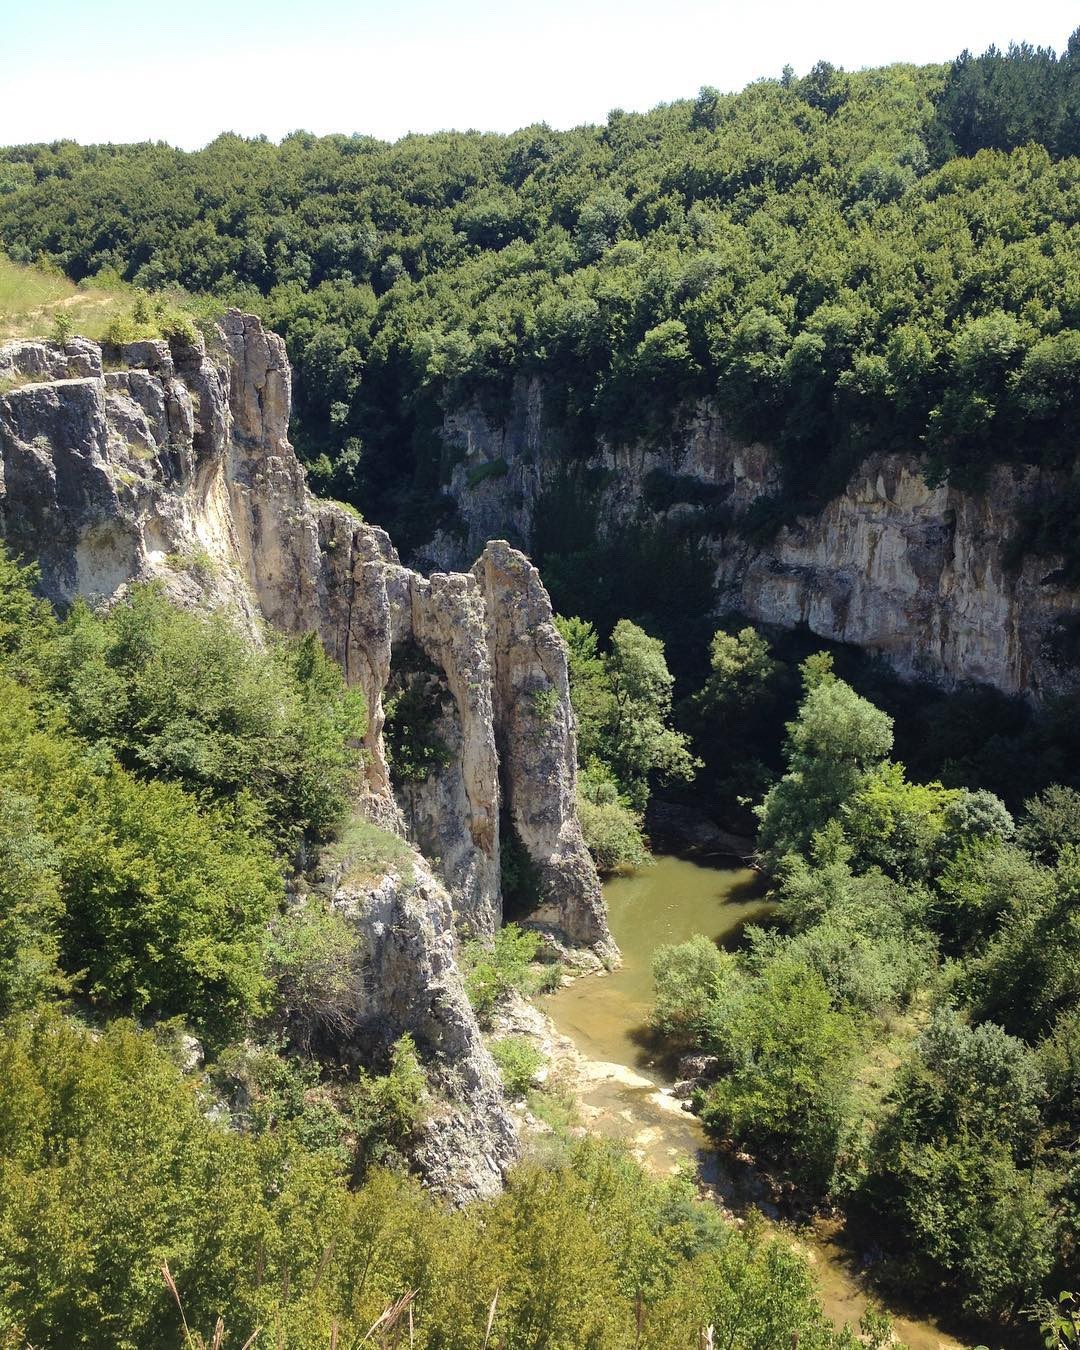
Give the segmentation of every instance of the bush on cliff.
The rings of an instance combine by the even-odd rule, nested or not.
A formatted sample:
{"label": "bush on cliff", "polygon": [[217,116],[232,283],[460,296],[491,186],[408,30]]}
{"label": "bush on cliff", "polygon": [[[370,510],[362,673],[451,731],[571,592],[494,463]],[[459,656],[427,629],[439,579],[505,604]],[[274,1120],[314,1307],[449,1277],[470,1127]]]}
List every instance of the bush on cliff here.
{"label": "bush on cliff", "polygon": [[325,837],[345,813],[360,761],[356,745],[366,729],[366,711],[360,690],[346,688],[340,670],[328,659],[315,635],[287,641],[274,639],[261,651],[223,614],[201,615],[178,609],[154,586],[141,586],[107,612],[96,613],[78,602],[60,628],[51,665],[51,684],[78,735],[109,748],[131,772],[174,780],[209,801],[258,809],[279,846],[294,847],[304,836]]}
{"label": "bush on cliff", "polygon": [[0,734],[1,852],[8,863],[0,874],[0,1008],[28,1007],[49,993],[74,988],[100,1010],[123,1010],[156,1017],[182,1015],[205,1036],[223,1040],[269,1009],[271,988],[267,967],[269,926],[283,899],[283,851],[330,832],[343,810],[358,767],[357,739],[365,725],[363,700],[349,691],[314,636],[257,649],[224,618],[179,612],[154,587],[140,587],[106,614],[77,604],[62,622],[32,592],[35,574],[0,555]]}

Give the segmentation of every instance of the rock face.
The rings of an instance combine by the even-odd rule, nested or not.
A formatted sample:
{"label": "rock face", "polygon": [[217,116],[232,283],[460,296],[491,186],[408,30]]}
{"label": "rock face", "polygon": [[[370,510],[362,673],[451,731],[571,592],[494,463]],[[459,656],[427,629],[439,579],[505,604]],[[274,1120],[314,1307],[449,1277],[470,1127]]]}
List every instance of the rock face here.
{"label": "rock face", "polygon": [[489,1053],[481,1043],[455,960],[454,916],[447,891],[418,859],[407,876],[399,868],[368,884],[344,874],[332,887],[334,907],[355,926],[360,940],[362,965],[354,1049],[365,1058],[382,1058],[401,1034],[410,1033],[426,1066],[433,1095],[416,1158],[431,1185],[460,1202],[494,1194],[517,1153],[515,1131],[504,1106],[499,1076]]}
{"label": "rock face", "polygon": [[[363,688],[370,712],[362,811],[375,822],[409,836],[435,869],[418,885],[345,898],[372,939],[371,968],[382,971],[370,1018],[415,1034],[438,1064],[455,1064],[460,1098],[438,1126],[449,1139],[471,1139],[462,1192],[483,1192],[506,1161],[507,1124],[490,1066],[453,967],[454,924],[484,936],[501,923],[500,811],[512,819],[542,881],[546,919],[564,939],[612,954],[597,879],[576,822],[574,733],[564,653],[539,576],[524,556],[503,543],[488,545],[472,572],[423,576],[402,566],[387,536],[346,507],[312,498],[288,438],[290,372],[283,342],[252,317],[231,311],[213,344],[142,342],[106,352],[80,338],[64,345],[16,341],[0,348],[0,535],[13,553],[40,564],[42,591],[61,607],[79,596],[110,601],[134,581],[156,579],[182,604],[228,604],[259,642],[265,623],[290,634],[316,630],[351,682]],[[450,762],[397,798],[384,748],[384,696],[398,655],[408,647],[422,651],[448,693],[444,726]]]}
{"label": "rock face", "polygon": [[967,680],[993,685],[1005,692],[1044,695],[1070,686],[1077,674],[1058,652],[1080,612],[1080,593],[1061,582],[1057,561],[1031,557],[1014,573],[1003,562],[1003,546],[1015,532],[1018,510],[1026,500],[1049,489],[1038,472],[996,468],[984,492],[977,496],[946,487],[929,488],[916,463],[897,455],[870,457],[821,514],[781,533],[769,552],[747,553],[742,565],[732,570],[730,582],[748,613],[777,624],[806,623],[812,631],[882,652],[903,676],[928,676],[949,683]]}
{"label": "rock face", "polygon": [[495,677],[495,734],[504,772],[506,807],[522,842],[537,866],[539,885],[549,917],[559,929],[607,954],[612,953],[599,883],[583,841],[575,809],[576,755],[565,647],[553,624],[550,600],[533,565],[505,541],[489,542],[472,570],[485,599],[492,667]]}
{"label": "rock face", "polygon": [[[720,611],[737,611],[759,622],[789,628],[803,624],[822,637],[881,652],[902,676],[927,678],[946,686],[971,680],[1038,697],[1077,685],[1078,673],[1072,650],[1080,623],[1080,591],[1063,582],[1059,559],[1030,557],[1015,572],[1004,565],[1003,552],[1027,503],[1052,497],[1060,481],[1054,472],[998,467],[980,494],[927,485],[918,454],[873,454],[855,471],[842,494],[763,545],[752,544],[733,527],[720,525],[779,487],[779,463],[767,447],[734,441],[715,411],[703,403],[691,412],[672,446],[600,446],[580,468],[582,479],[598,483],[593,507],[601,532],[640,519],[700,518],[715,570]],[[538,504],[563,471],[559,458],[547,448],[557,440],[544,415],[542,385],[536,381],[518,384],[507,421],[491,425],[476,408],[449,415],[442,429],[450,457],[459,459],[449,486],[467,535],[465,557],[492,534],[504,534],[524,549],[531,548]],[[462,560],[460,544],[446,534],[436,537],[421,555],[446,566]],[[659,476],[673,486],[671,506],[647,509],[648,481]],[[710,509],[679,498],[686,486],[704,489]],[[484,463],[498,463],[504,473],[476,475]]]}

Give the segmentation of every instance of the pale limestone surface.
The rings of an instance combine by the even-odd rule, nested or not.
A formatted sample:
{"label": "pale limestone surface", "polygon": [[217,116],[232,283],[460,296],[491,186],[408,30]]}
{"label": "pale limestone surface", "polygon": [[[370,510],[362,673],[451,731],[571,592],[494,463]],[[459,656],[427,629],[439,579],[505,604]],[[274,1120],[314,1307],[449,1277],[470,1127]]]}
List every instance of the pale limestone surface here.
{"label": "pale limestone surface", "polygon": [[[543,586],[525,557],[501,543],[491,544],[472,573],[421,575],[402,566],[386,534],[345,507],[312,498],[288,438],[291,376],[283,342],[252,317],[232,311],[212,344],[138,343],[108,352],[107,372],[95,343],[8,343],[0,352],[10,388],[0,395],[0,535],[14,553],[39,562],[43,592],[62,607],[78,597],[111,602],[134,581],[157,579],[181,604],[228,606],[261,642],[266,624],[288,633],[316,631],[351,683],[362,687],[370,712],[362,813],[410,838],[432,864],[417,857],[414,882],[392,875],[361,896],[344,887],[336,899],[353,915],[369,950],[366,1025],[390,1040],[409,1030],[444,1090],[424,1156],[430,1180],[460,1196],[490,1193],[515,1151],[497,1080],[462,989],[454,958],[457,928],[488,935],[501,923],[499,812],[508,810],[543,880],[546,921],[564,938],[613,957],[599,887],[576,820],[574,734],[563,649]],[[384,700],[397,646],[414,641],[436,665],[451,695],[451,763],[413,793],[407,823],[393,791],[383,746]],[[554,708],[539,727],[533,692],[554,690]]]}
{"label": "pale limestone surface", "polygon": [[[946,686],[973,680],[1038,698],[1076,686],[1079,677],[1074,650],[1080,618],[1080,591],[1065,581],[1057,558],[1029,558],[1015,572],[1004,565],[1004,552],[1028,503],[1051,499],[1065,480],[1055,471],[998,466],[980,493],[927,484],[920,454],[872,454],[859,466],[840,495],[760,547],[718,521],[716,507],[735,517],[758,498],[775,492],[780,480],[778,459],[765,445],[738,443],[714,409],[705,402],[687,410],[670,444],[599,445],[580,471],[602,485],[595,507],[600,534],[642,519],[704,518],[700,535],[715,571],[720,613],[733,612],[787,629],[804,623],[814,634],[879,652],[905,677],[923,677]],[[464,527],[464,547],[453,534],[441,533],[417,553],[417,560],[447,566],[462,565],[492,535],[503,534],[526,551],[532,546],[538,501],[562,473],[556,432],[544,416],[542,383],[518,381],[505,422],[492,423],[475,407],[448,415],[442,432],[450,457],[459,457],[449,488]],[[655,471],[692,480],[712,493],[712,512],[680,502],[663,511],[648,511],[645,480]],[[484,477],[476,471],[499,460],[506,473]]]}

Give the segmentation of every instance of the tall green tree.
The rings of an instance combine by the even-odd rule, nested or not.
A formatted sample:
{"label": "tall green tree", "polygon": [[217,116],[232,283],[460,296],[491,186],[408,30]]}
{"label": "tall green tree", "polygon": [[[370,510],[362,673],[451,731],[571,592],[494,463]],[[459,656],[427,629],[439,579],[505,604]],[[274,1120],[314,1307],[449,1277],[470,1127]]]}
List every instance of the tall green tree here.
{"label": "tall green tree", "polygon": [[1034,1055],[1020,1042],[990,1023],[970,1028],[952,1011],[940,1011],[914,1046],[897,1079],[888,1113],[874,1141],[865,1193],[901,1248],[904,1268],[922,1284],[946,1284],[969,1313],[986,1316],[1014,1314],[1039,1289],[1053,1262],[1053,1224],[1046,1196],[1048,1178],[1034,1166],[1045,1086]]}
{"label": "tall green tree", "polygon": [[892,746],[892,720],[833,674],[828,659],[812,658],[802,665],[805,694],[796,720],[788,724],[786,748],[787,772],[767,794],[758,810],[761,826],[758,846],[773,866],[788,852],[807,853],[814,833],[824,828],[861,786],[868,771],[884,760]]}

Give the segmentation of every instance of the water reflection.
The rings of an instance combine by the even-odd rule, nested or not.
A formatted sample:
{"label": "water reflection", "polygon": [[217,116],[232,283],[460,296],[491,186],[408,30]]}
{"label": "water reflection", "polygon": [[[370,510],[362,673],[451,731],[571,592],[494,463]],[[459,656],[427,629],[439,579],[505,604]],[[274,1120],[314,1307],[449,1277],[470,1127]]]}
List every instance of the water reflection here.
{"label": "water reflection", "polygon": [[662,1086],[671,1083],[674,1065],[650,1030],[647,1021],[653,997],[652,958],[658,946],[685,941],[696,934],[706,934],[723,946],[735,945],[745,925],[767,919],[775,907],[764,900],[761,874],[746,868],[721,869],[662,855],[653,865],[630,876],[612,879],[604,887],[612,933],[622,952],[623,964],[614,974],[581,980],[548,999],[546,1007],[556,1024],[590,1058],[628,1065]]}

